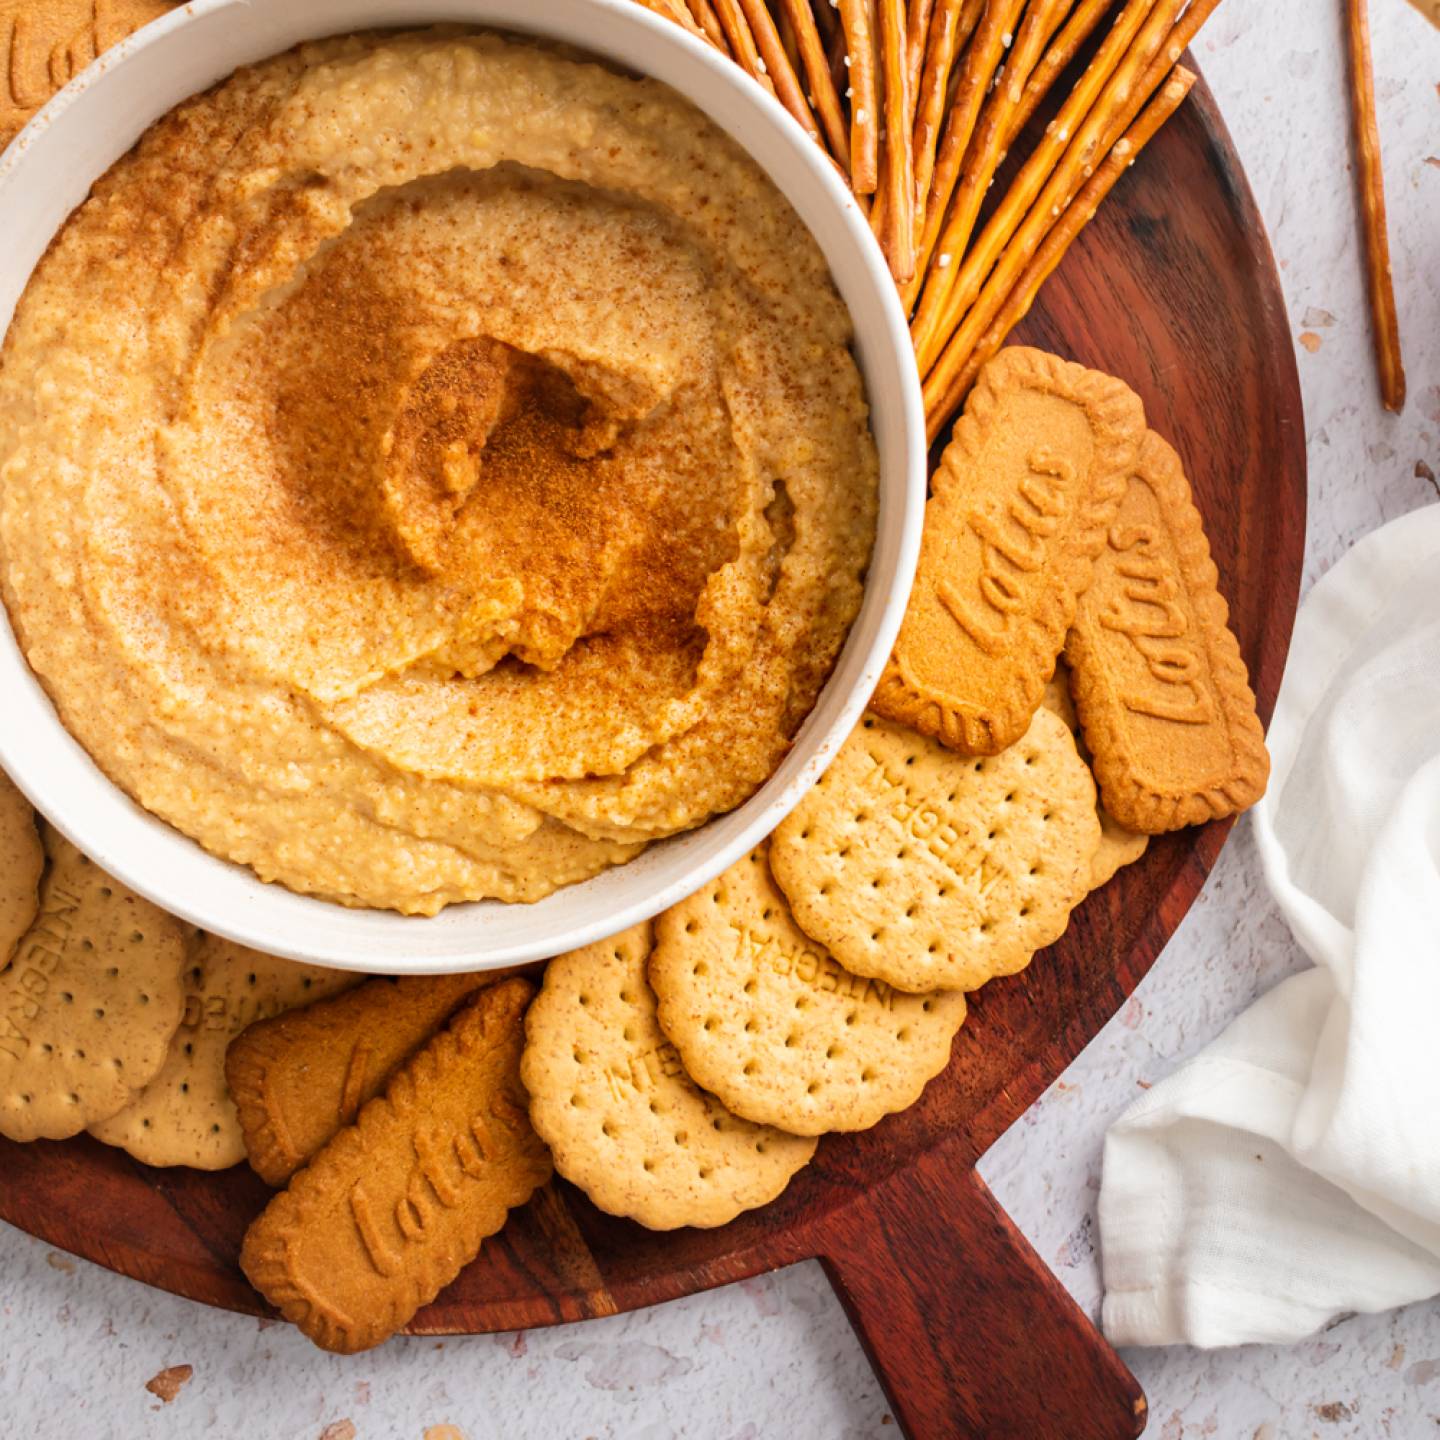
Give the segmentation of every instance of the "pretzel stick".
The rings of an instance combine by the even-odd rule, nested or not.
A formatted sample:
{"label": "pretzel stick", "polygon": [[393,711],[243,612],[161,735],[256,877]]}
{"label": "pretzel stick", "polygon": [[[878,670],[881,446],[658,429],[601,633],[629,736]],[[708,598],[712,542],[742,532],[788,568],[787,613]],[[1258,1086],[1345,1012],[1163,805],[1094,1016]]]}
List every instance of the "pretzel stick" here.
{"label": "pretzel stick", "polygon": [[737,0],[713,0],[717,15],[735,61],[754,79],[773,95],[774,87],[758,49],[745,14]]}
{"label": "pretzel stick", "polygon": [[1122,175],[1189,92],[1196,79],[1195,73],[1178,66],[1168,81],[1121,136],[1079,194],[1048,232],[1018,275],[995,273],[924,386],[928,434],[933,442],[958,409],[982,365],[998,351],[1016,324],[1027,314],[1039,290]]}
{"label": "pretzel stick", "polygon": [[1019,103],[1030,72],[1040,59],[1056,14],[1068,7],[1069,0],[1033,0],[1011,48],[1010,57],[982,111],[966,157],[962,178],[935,247],[936,264],[925,274],[920,302],[911,329],[922,378],[946,340],[940,329],[960,262],[969,245],[982,205],[999,164],[1010,114]]}
{"label": "pretzel stick", "polygon": [[895,281],[903,286],[915,274],[915,191],[910,126],[911,109],[907,68],[905,0],[879,0],[880,46],[884,83],[885,151],[882,169],[884,182],[875,210],[882,211],[879,236]]}
{"label": "pretzel stick", "polygon": [[[1092,152],[1087,156],[1078,134],[1106,90],[1156,4],[1156,0],[1129,0],[1076,86],[1063,104],[958,268],[953,288],[937,323],[937,334],[942,338],[949,335],[974,300],[982,284],[1043,189],[1050,183],[1058,167],[1069,161],[1073,187],[1078,188],[1081,168],[1103,148],[1104,134],[1093,124],[1087,132]],[[1078,146],[1070,155],[1072,138]],[[1173,7],[1182,0],[1168,0]],[[1156,38],[1164,31],[1157,25]]]}
{"label": "pretzel stick", "polygon": [[748,21],[760,55],[760,69],[768,76],[777,99],[818,145],[824,148],[824,142],[802,87],[786,53],[774,20],[763,0],[737,0]]}
{"label": "pretzel stick", "polygon": [[1010,133],[1006,136],[1005,147],[1008,153],[1043,99],[1109,10],[1113,8],[1116,0],[1082,0],[1030,76],[1019,107],[1011,121]]}
{"label": "pretzel stick", "polygon": [[717,16],[710,0],[688,0],[690,10],[692,15],[713,45],[725,55],[733,60],[733,55]]}
{"label": "pretzel stick", "polygon": [[849,130],[824,45],[809,0],[780,0],[782,10],[793,31],[809,87],[809,97],[834,157],[848,174],[850,163]]}
{"label": "pretzel stick", "polygon": [[803,67],[797,38],[788,13],[783,8],[773,7],[773,13],[775,22],[785,54],[797,76],[801,75]]}
{"label": "pretzel stick", "polygon": [[936,145],[951,97],[950,88],[954,60],[973,34],[983,11],[986,0],[939,0],[932,19],[924,66],[916,99],[916,112],[912,136],[913,163],[915,172],[917,239],[923,230],[925,204],[934,170]]}
{"label": "pretzel stick", "polygon": [[1219,3],[1219,0],[1194,0],[1176,25],[1161,52],[1154,60],[1143,82],[1152,93],[1160,84],[1172,67],[1176,65],[1202,26]]}
{"label": "pretzel stick", "polygon": [[642,7],[659,16],[677,24],[702,40],[708,39],[704,32],[694,20],[686,6],[679,0],[636,0]]}
{"label": "pretzel stick", "polygon": [[1347,0],[1347,27],[1350,57],[1351,97],[1367,263],[1367,284],[1382,400],[1386,410],[1399,413],[1405,404],[1406,384],[1394,292],[1387,228],[1386,207],[1373,75],[1367,0]]}
{"label": "pretzel stick", "polygon": [[847,92],[851,99],[851,131],[850,138],[852,187],[857,194],[873,194],[878,186],[878,145],[879,123],[873,16],[874,0],[840,0],[839,9],[845,38],[849,80]]}
{"label": "pretzel stick", "polygon": [[[1003,57],[1006,35],[1010,35],[1024,0],[987,0],[965,58],[943,130],[924,207],[925,214],[917,258],[920,270],[925,270],[934,251],[986,93]],[[918,275],[904,293],[908,310],[921,283]]]}
{"label": "pretzel stick", "polygon": [[910,0],[908,16],[905,26],[905,68],[909,106],[906,127],[908,131],[913,129],[920,81],[924,63],[931,20],[936,0]]}

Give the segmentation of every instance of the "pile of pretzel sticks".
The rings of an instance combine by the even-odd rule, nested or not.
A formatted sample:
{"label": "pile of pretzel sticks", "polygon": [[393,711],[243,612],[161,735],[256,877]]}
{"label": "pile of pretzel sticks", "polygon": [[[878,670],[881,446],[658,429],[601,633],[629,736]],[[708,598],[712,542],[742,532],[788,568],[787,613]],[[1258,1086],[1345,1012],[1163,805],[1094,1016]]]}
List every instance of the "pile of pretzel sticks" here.
{"label": "pile of pretzel sticks", "polygon": [[[1111,188],[1186,96],[1196,77],[1176,62],[1220,0],[893,0],[639,0],[726,53],[775,96],[841,169],[872,223],[910,317],[932,440],[959,409],[979,369],[998,349]],[[1087,46],[1091,57],[1030,152],[1004,171],[1009,185],[996,199],[989,196],[1008,154],[1041,104]]]}

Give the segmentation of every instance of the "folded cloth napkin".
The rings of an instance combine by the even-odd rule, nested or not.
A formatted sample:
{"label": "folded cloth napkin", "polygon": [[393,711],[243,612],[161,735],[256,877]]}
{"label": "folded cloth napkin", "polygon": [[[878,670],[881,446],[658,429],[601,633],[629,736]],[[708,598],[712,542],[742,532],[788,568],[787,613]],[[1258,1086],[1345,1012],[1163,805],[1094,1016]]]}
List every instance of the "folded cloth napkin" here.
{"label": "folded cloth napkin", "polygon": [[1440,508],[1439,504],[1399,519],[1358,543],[1312,590],[1302,606],[1269,738],[1273,766],[1269,792],[1253,813],[1254,831],[1269,888],[1314,967],[1278,984],[1209,1046],[1130,1107],[1107,1134],[1099,1212],[1104,1278],[1103,1327],[1116,1344],[1285,1342],[1308,1335],[1339,1314],[1382,1310],[1440,1292]]}

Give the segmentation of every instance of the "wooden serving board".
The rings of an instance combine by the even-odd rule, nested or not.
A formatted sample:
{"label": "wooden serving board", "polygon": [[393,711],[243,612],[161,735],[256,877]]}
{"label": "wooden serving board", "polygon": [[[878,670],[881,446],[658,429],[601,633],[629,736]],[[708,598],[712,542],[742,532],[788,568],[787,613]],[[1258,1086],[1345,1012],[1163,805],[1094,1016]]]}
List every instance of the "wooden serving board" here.
{"label": "wooden serving board", "polygon": [[[1228,831],[1223,823],[1166,837],[1080,908],[1063,939],[1020,976],[990,983],[976,998],[949,1067],[914,1107],[860,1136],[826,1138],[814,1162],[776,1203],[718,1230],[655,1234],[603,1214],[563,1183],[542,1192],[413,1325],[420,1333],[491,1332],[577,1320],[652,1304],[816,1256],[824,1262],[911,1440],[970,1436],[1071,1440],[1138,1435],[1147,1420],[1142,1390],[989,1194],[973,1165],[1118,1009],[1156,957],[1202,886]],[[1141,393],[1151,423],[1178,446],[1195,489],[1264,717],[1269,719],[1291,635],[1304,547],[1305,460],[1301,402],[1283,300],[1260,218],[1223,123],[1203,82],[1114,193],[1050,283],[1019,337],[1121,375]],[[151,1170],[91,1140],[0,1146],[0,1218],[120,1273],[210,1304],[258,1314],[265,1310],[235,1264],[242,1233],[269,1193],[246,1168],[214,1174]]]}

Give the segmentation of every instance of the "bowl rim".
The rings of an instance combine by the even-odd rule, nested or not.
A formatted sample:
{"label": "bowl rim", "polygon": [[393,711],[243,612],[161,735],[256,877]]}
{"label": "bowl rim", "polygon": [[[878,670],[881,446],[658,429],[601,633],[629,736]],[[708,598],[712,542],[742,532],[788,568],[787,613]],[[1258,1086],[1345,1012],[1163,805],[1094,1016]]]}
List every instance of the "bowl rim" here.
{"label": "bowl rim", "polygon": [[[768,836],[817,780],[860,718],[898,633],[918,559],[927,476],[924,410],[908,325],[882,252],[857,202],[829,158],[787,111],[728,58],[671,21],[630,0],[561,0],[539,9],[528,24],[521,0],[325,0],[313,12],[380,10],[389,28],[417,28],[449,22],[539,36],[561,37],[564,18],[586,8],[607,13],[606,45],[578,41],[578,49],[607,56],[641,74],[698,64],[733,111],[725,113],[681,90],[764,169],[819,243],[855,326],[854,354],[861,370],[880,457],[879,500],[883,526],[888,502],[894,510],[892,562],[881,574],[879,527],[861,607],[829,677],[779,769],[746,803],[674,838],[656,842],[634,860],[529,904],[485,900],[452,905],[435,918],[360,909],[260,880],[252,870],[216,855],[136,802],[102,771],[64,724],[25,658],[4,605],[0,603],[0,687],[15,698],[0,709],[0,763],[41,814],[108,872],[162,908],[202,928],[258,950],[308,962],[375,973],[427,974],[486,969],[538,960],[606,938],[658,913],[707,883]],[[286,0],[192,0],[108,50],[47,102],[0,156],[0,203],[23,201],[44,167],[47,133],[103,86],[122,86],[128,63],[227,12],[250,20],[238,33],[254,33]],[[589,917],[500,944],[486,944],[484,920],[472,926],[474,940],[425,953],[414,926],[461,928],[470,914],[530,911],[560,896],[576,897],[609,877],[643,878],[646,858],[721,828],[732,832],[683,871],[657,884],[608,883],[635,893]],[[876,427],[875,372],[887,365],[886,383],[898,382],[899,435],[890,457]],[[803,171],[787,185],[736,128],[770,132]],[[852,289],[864,282],[882,321],[866,327],[835,268],[833,251],[851,251]],[[172,100],[122,136],[124,143],[79,189],[82,200],[96,179],[178,100]],[[375,21],[321,21],[306,27],[302,41],[374,28]],[[823,234],[804,214],[796,192],[828,207],[836,231]],[[337,933],[362,928],[344,918],[359,915],[383,938],[362,945]],[[611,34],[645,52],[644,62],[607,50]],[[234,41],[217,79],[250,61]],[[838,704],[831,695],[845,670],[855,668],[857,647],[860,663]],[[38,261],[19,262],[18,301]],[[858,633],[877,604],[872,632],[862,645]],[[59,232],[78,200],[45,235],[45,246]],[[317,933],[295,926],[299,905]],[[11,323],[0,293],[0,336]],[[816,717],[832,705],[835,711],[817,733]]]}

